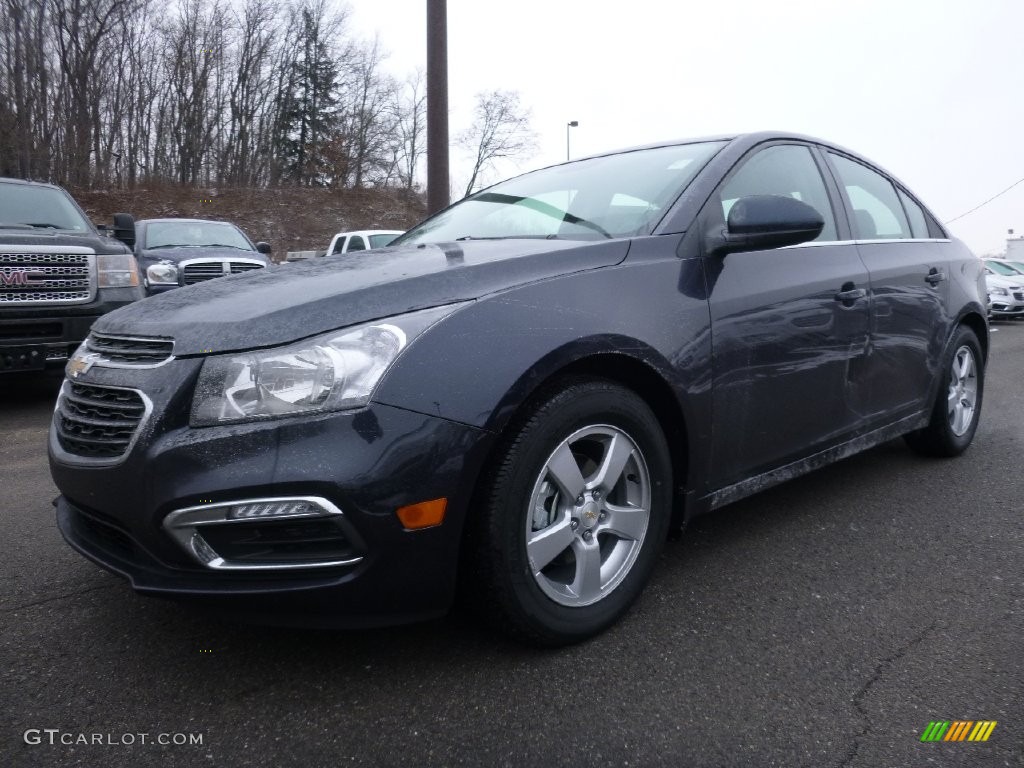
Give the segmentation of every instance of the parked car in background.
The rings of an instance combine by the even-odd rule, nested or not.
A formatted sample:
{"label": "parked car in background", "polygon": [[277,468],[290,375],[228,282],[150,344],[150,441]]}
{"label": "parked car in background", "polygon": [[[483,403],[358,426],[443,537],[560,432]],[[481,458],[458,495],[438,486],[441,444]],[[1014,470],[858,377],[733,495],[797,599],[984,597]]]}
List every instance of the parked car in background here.
{"label": "parked car in background", "polygon": [[261,269],[270,265],[271,246],[264,242],[253,243],[235,224],[221,221],[179,218],[140,220],[135,223],[134,251],[138,260],[146,290],[150,295],[182,286],[190,285],[215,278]]}
{"label": "parked car in background", "polygon": [[670,532],[689,519],[901,435],[916,452],[950,458],[968,449],[979,423],[989,342],[983,264],[897,180],[861,156],[822,141],[790,134],[763,133],[669,143],[587,158],[526,174],[471,195],[418,225],[382,252],[313,260],[227,284],[215,281],[106,315],[93,333],[131,337],[149,355],[143,365],[100,357],[70,363],[48,437],[58,524],[69,544],[146,594],[198,601],[220,613],[276,622],[363,626],[409,621],[445,613],[461,585],[466,600],[497,627],[532,643],[556,645],[584,640],[615,622],[639,596]]}
{"label": "parked car in background", "polygon": [[402,231],[390,230],[363,230],[365,231],[343,232],[334,235],[327,249],[326,255],[374,249],[388,246],[397,236],[402,235]]}
{"label": "parked car in background", "polygon": [[[0,373],[45,369],[49,365],[63,365],[78,345],[85,339],[94,321],[104,314],[143,297],[136,261],[124,243],[100,234],[69,194],[59,186],[0,177]],[[132,218],[126,214],[115,215],[115,236],[131,236]]]}
{"label": "parked car in background", "polygon": [[985,276],[990,303],[989,308],[991,316],[995,319],[1002,319],[1024,317],[1024,274],[1019,273],[1015,268],[1003,261],[995,259],[984,259]]}

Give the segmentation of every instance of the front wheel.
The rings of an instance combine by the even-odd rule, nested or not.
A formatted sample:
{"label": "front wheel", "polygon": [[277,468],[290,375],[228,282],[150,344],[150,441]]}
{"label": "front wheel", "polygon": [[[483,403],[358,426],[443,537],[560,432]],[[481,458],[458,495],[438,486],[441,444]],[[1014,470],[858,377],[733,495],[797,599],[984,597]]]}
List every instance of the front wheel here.
{"label": "front wheel", "polygon": [[474,579],[477,608],[506,632],[541,645],[556,646],[584,640],[612,624],[628,609],[644,587],[667,534],[671,501],[671,465],[666,439],[651,409],[634,392],[608,381],[588,380],[570,384],[540,400],[512,430],[490,480],[472,552],[473,564],[468,577]]}
{"label": "front wheel", "polygon": [[978,425],[981,409],[984,386],[984,364],[980,344],[974,331],[965,326],[959,326],[947,348],[941,370],[942,378],[939,391],[928,426],[906,436],[906,441],[911,448],[920,453],[931,456],[952,457],[963,453],[972,441]]}

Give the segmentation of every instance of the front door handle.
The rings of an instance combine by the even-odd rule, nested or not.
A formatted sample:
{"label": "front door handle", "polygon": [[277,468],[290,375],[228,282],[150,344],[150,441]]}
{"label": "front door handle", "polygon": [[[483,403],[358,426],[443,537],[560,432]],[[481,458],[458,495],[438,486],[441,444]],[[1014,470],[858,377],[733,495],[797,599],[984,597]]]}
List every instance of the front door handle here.
{"label": "front door handle", "polygon": [[843,289],[835,295],[835,299],[846,304],[850,304],[862,298],[866,297],[867,293],[863,288],[853,288],[851,283],[843,284]]}
{"label": "front door handle", "polygon": [[946,279],[946,273],[935,268],[932,268],[924,280],[933,286],[935,286],[942,281]]}

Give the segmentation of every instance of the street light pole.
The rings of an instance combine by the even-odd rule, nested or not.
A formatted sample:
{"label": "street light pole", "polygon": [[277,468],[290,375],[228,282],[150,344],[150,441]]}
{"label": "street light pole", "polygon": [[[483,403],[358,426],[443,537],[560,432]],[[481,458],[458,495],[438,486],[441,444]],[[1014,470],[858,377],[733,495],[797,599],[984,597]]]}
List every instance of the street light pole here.
{"label": "street light pole", "polygon": [[574,120],[567,123],[566,134],[567,161],[571,159],[570,156],[570,129],[578,126],[579,125],[578,121]]}

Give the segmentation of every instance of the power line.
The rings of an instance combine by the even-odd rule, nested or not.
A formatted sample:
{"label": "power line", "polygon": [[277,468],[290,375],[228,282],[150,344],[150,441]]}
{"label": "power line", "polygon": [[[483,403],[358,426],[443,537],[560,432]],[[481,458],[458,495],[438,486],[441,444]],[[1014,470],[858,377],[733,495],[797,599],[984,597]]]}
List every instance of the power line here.
{"label": "power line", "polygon": [[1003,195],[1022,183],[1024,183],[1024,178],[1021,178],[1002,191],[973,208],[946,222],[947,225],[952,223],[976,211]]}

